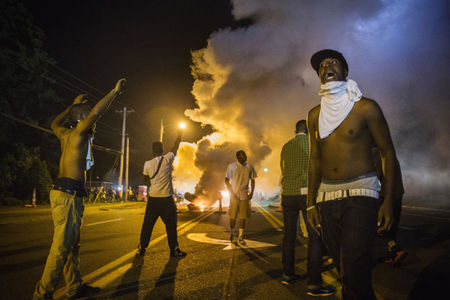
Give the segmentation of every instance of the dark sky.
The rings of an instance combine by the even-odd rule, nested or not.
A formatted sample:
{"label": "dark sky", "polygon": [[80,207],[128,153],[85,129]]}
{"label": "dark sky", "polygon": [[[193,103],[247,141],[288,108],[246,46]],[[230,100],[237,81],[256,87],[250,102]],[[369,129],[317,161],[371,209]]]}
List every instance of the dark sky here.
{"label": "dark sky", "polygon": [[[127,77],[126,91],[110,109],[99,123],[95,142],[100,145],[116,149],[120,148],[120,133],[112,128],[120,129],[122,125],[121,117],[115,110],[120,109],[124,104],[135,109],[136,113],[127,118],[127,127],[131,140],[131,167],[135,173],[140,173],[144,157],[148,158],[151,142],[159,138],[160,119],[164,118],[167,133],[165,143],[166,148],[171,148],[173,139],[174,125],[179,121],[187,121],[183,114],[185,109],[195,107],[194,99],[190,92],[194,81],[190,74],[191,56],[190,51],[206,47],[209,35],[220,28],[240,25],[232,20],[230,1],[195,0],[191,1],[177,0],[133,1],[99,1],[25,1],[25,5],[34,17],[34,21],[45,33],[45,49],[63,70],[52,69],[52,76],[61,84],[56,84],[55,89],[70,103],[77,93],[67,88],[76,89],[60,77],[87,91],[93,99],[98,100],[101,94],[66,74],[65,70],[106,94],[120,77]],[[93,175],[101,177],[114,162],[115,157],[110,154],[96,151],[96,169]],[[186,133],[184,140],[196,142],[208,129],[202,129],[198,124],[189,123],[190,129]]]}

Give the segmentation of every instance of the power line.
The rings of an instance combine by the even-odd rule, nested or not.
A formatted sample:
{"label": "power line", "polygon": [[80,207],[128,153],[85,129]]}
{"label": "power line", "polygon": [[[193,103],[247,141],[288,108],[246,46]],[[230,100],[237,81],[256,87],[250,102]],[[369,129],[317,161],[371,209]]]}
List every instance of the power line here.
{"label": "power line", "polygon": [[145,120],[141,117],[139,113],[136,112],[136,115],[138,118],[150,132],[151,131],[153,130],[146,124]]}
{"label": "power line", "polygon": [[[108,94],[107,93],[97,88],[92,85],[81,79],[75,75],[64,69],[63,68],[56,65],[54,65],[55,68],[75,79],[89,87],[102,95]],[[122,106],[127,106],[131,108],[132,109],[130,106],[123,103],[119,101],[115,101],[116,103],[121,105]]]}
{"label": "power line", "polygon": [[[0,111],[0,114],[7,118],[11,119],[18,122],[34,128],[45,132],[48,133],[53,134],[53,132],[51,130],[32,123],[18,118]],[[120,151],[104,147],[97,145],[93,145],[93,148],[111,153],[117,154],[118,152],[120,155]]]}
{"label": "power line", "polygon": [[[58,81],[57,79],[42,75],[42,77],[46,79],[52,83],[55,83],[61,86],[77,95],[84,93],[90,94],[89,93],[89,92],[73,83],[68,81],[64,79],[61,80],[63,80],[72,86],[70,87]],[[95,105],[97,103],[93,100],[88,98],[87,100],[93,104]],[[114,107],[117,105],[117,108],[120,108],[117,103],[112,103],[111,106]],[[93,96],[101,99],[102,97],[103,96],[94,95],[94,93],[92,93]],[[56,74],[52,73],[53,75],[57,76]],[[75,87],[77,89],[71,88],[73,87]]]}
{"label": "power line", "polygon": [[[54,82],[59,85],[75,93],[76,94],[84,93],[86,91],[81,90],[81,88],[77,87],[78,86],[72,84],[72,86],[73,86],[79,89],[80,90],[74,90],[74,89],[63,84],[57,81],[56,79],[42,75],[42,77],[50,81],[50,82]],[[116,131],[118,132],[122,131],[120,129],[112,126],[102,121],[99,121],[98,119],[97,123],[98,123]],[[63,104],[59,103],[61,106],[63,106]]]}
{"label": "power line", "polygon": [[11,115],[7,114],[3,112],[0,112],[1,116],[2,114],[3,116],[18,122],[40,130],[48,133],[53,134],[53,133],[51,130],[40,126],[32,123],[15,117]]}
{"label": "power line", "polygon": [[70,91],[73,92],[78,95],[78,94],[83,93],[79,91],[81,90],[76,90],[61,83],[55,79],[47,76],[45,75],[40,75],[45,79],[46,79],[52,83],[54,83],[60,85],[60,86],[65,88]]}
{"label": "power line", "polygon": [[82,83],[96,91],[103,95],[107,94],[106,93],[102,91],[91,85],[85,81],[74,75],[68,71],[64,69],[63,68],[56,65],[54,65],[55,68],[66,74]]}
{"label": "power line", "polygon": [[84,92],[85,93],[89,93],[84,89],[73,83],[69,81],[55,73],[51,71],[49,71],[50,75],[56,77],[58,81],[59,80],[60,80],[64,82],[70,86],[71,86],[76,89]]}

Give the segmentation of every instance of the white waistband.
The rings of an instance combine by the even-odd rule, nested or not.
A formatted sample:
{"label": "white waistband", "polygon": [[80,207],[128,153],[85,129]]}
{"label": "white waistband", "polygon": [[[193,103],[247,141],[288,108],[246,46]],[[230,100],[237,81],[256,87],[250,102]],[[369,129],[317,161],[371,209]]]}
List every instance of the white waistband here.
{"label": "white waistband", "polygon": [[347,190],[339,190],[331,192],[318,192],[317,198],[316,199],[316,203],[325,202],[325,201],[334,200],[339,200],[347,197],[354,196],[363,196],[370,197],[378,199],[379,197],[379,192],[374,190],[366,189],[351,189]]}

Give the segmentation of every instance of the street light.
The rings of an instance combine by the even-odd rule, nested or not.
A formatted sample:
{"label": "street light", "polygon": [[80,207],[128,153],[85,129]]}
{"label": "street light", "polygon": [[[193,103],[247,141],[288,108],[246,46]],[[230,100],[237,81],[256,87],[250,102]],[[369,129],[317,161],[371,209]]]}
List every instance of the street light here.
{"label": "street light", "polygon": [[187,126],[185,122],[181,122],[177,125],[180,127],[178,128],[185,129]]}

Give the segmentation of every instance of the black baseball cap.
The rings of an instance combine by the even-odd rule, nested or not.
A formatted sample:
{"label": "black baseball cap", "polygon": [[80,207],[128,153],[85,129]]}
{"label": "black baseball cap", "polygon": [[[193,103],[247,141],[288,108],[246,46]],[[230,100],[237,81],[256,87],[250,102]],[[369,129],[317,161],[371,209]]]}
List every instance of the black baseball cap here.
{"label": "black baseball cap", "polygon": [[329,49],[324,49],[315,53],[311,58],[311,64],[313,68],[317,73],[318,75],[319,71],[319,66],[322,60],[326,58],[334,58],[339,60],[343,65],[346,71],[348,72],[348,65],[343,55],[339,52],[335,50]]}

